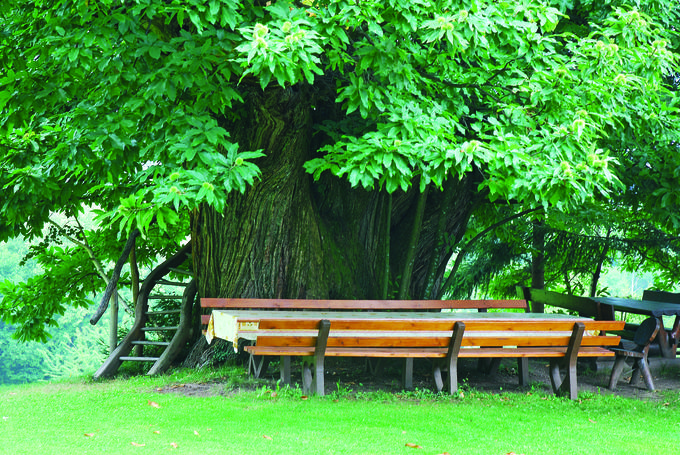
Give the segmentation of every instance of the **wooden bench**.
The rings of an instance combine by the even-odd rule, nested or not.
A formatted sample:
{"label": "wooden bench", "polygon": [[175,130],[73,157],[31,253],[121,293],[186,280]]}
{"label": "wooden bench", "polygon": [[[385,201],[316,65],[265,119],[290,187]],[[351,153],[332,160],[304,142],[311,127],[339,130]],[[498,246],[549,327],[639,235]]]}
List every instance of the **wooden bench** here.
{"label": "wooden bench", "polygon": [[[589,321],[577,322],[566,320],[504,320],[482,319],[461,321],[445,320],[381,321],[350,319],[288,319],[268,319],[260,322],[256,345],[244,347],[253,357],[282,356],[282,371],[284,382],[290,382],[290,364],[285,361],[292,356],[300,356],[303,360],[302,382],[304,393],[324,394],[324,358],[331,357],[405,358],[404,376],[405,382],[412,381],[413,358],[429,358],[435,360],[434,379],[436,388],[440,391],[445,387],[441,371],[448,371],[446,386],[451,393],[457,391],[457,359],[462,358],[518,358],[521,384],[528,384],[527,358],[550,358],[550,376],[553,389],[558,395],[567,394],[572,400],[577,398],[576,361],[578,357],[613,357],[614,353],[606,348],[618,345],[620,337],[603,335],[604,331],[622,329],[623,321]],[[560,367],[566,371],[564,378],[560,375]]]}
{"label": "wooden bench", "polygon": [[518,295],[532,304],[537,303],[561,308],[576,312],[579,316],[591,318],[598,320],[614,320],[614,313],[608,305],[603,305],[587,297],[576,296],[527,287],[522,287],[518,286]]}
{"label": "wooden bench", "polygon": [[[575,312],[580,316],[593,318],[599,320],[615,320],[615,312],[612,306],[600,303],[591,298],[564,294],[556,292],[517,286],[518,296],[526,299],[532,306],[534,302],[565,309]],[[643,294],[643,300],[680,303],[680,294],[674,294],[669,292],[645,290]],[[627,340],[634,340],[639,324],[626,322],[623,329],[615,333]],[[670,335],[671,342],[677,341],[677,337],[680,333],[680,316],[677,316],[671,333],[676,335]],[[665,337],[664,329],[662,326],[660,330]]]}

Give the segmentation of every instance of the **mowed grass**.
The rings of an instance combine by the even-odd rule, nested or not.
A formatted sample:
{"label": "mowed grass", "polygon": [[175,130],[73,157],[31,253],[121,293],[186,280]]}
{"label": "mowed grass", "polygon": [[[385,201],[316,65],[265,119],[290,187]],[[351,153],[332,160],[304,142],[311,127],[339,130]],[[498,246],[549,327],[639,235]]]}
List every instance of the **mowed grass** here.
{"label": "mowed grass", "polygon": [[[0,453],[15,454],[296,454],[499,454],[652,454],[677,451],[680,434],[680,392],[666,393],[658,400],[648,402],[611,396],[585,395],[575,402],[539,392],[495,394],[467,390],[462,398],[425,393],[389,394],[380,392],[361,394],[338,393],[328,397],[304,397],[297,389],[246,391],[235,391],[224,396],[185,396],[180,393],[159,393],[158,389],[197,381],[194,371],[180,371],[158,378],[137,377],[96,382],[84,380],[0,388]],[[241,369],[230,374],[243,374]]]}

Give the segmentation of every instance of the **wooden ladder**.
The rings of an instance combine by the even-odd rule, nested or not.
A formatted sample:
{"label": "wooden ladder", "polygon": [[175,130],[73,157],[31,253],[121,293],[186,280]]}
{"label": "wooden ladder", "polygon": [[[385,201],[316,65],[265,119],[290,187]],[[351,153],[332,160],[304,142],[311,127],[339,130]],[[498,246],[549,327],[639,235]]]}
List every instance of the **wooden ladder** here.
{"label": "wooden ladder", "polygon": [[[153,363],[147,374],[152,375],[159,374],[168,369],[176,357],[182,351],[191,335],[192,317],[192,310],[196,294],[196,288],[192,272],[179,267],[190,257],[191,247],[189,242],[178,253],[155,268],[146,278],[141,286],[135,307],[135,320],[132,328],[95,374],[94,379],[114,375],[124,361]],[[149,301],[174,300],[180,301],[176,308],[156,309]],[[179,315],[179,322],[175,325],[156,325],[153,321],[170,315]],[[173,332],[169,341],[147,340],[147,334]],[[158,356],[144,354],[145,347],[150,348],[164,347],[163,352]],[[171,280],[166,278],[170,274],[188,277],[190,281]],[[168,288],[183,288],[182,294],[168,293]],[[159,288],[163,289],[154,294],[151,292]]]}

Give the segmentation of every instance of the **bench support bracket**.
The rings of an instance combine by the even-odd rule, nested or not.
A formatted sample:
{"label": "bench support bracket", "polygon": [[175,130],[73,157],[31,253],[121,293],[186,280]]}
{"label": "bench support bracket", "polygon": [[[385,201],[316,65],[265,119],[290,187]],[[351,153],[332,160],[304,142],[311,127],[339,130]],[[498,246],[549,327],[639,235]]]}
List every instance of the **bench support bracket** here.
{"label": "bench support bracket", "polygon": [[455,393],[458,389],[457,385],[458,381],[457,362],[460,349],[465,328],[465,323],[458,321],[454,324],[452,336],[450,340],[449,346],[446,359],[440,362],[435,362],[434,371],[434,378],[437,391],[443,390],[444,385],[441,373],[442,369],[448,369],[448,379],[447,388],[451,394]]}
{"label": "bench support bracket", "polygon": [[313,356],[303,358],[303,370],[302,374],[303,392],[309,394],[314,393],[321,396],[324,396],[324,360],[331,323],[327,320],[323,320],[319,322],[319,330],[316,341],[315,352]]}
{"label": "bench support bracket", "polygon": [[[551,359],[549,369],[551,381],[554,393],[558,395],[566,395],[573,400],[577,400],[577,365],[578,353],[586,326],[580,322],[575,323],[565,357],[557,359]],[[560,366],[566,370],[564,380],[560,376]]]}
{"label": "bench support bracket", "polygon": [[257,356],[251,354],[249,358],[248,374],[253,376],[255,378],[259,378],[266,373],[269,364],[270,358],[269,356]]}

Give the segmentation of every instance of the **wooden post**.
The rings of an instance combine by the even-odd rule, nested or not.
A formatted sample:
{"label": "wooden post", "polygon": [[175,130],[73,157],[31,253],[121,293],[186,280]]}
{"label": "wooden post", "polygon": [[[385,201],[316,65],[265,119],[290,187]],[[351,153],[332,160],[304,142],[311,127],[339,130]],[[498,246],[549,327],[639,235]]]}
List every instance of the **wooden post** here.
{"label": "wooden post", "polygon": [[117,345],[118,315],[119,309],[117,287],[114,287],[113,293],[111,297],[110,308],[110,322],[109,326],[110,334],[109,342],[110,352],[111,353],[116,349]]}

